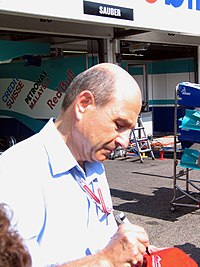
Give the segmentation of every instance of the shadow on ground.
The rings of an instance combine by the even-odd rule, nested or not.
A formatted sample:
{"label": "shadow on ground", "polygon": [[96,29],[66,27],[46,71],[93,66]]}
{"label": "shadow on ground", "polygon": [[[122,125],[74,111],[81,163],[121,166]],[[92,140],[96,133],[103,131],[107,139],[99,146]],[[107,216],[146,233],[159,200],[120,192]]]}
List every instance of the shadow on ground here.
{"label": "shadow on ground", "polygon": [[197,210],[197,208],[192,208],[184,207],[178,208],[172,213],[170,202],[173,194],[173,189],[166,188],[164,187],[160,187],[153,191],[153,195],[142,194],[138,193],[132,192],[111,188],[111,193],[112,197],[115,197],[127,201],[118,205],[114,205],[114,209],[121,211],[142,215],[147,217],[160,219],[170,221],[172,222],[178,220],[178,218],[186,214]]}
{"label": "shadow on ground", "polygon": [[181,249],[186,253],[192,258],[195,260],[199,267],[200,265],[200,248],[199,248],[194,245],[190,243],[186,243],[182,245],[177,245],[175,246]]}

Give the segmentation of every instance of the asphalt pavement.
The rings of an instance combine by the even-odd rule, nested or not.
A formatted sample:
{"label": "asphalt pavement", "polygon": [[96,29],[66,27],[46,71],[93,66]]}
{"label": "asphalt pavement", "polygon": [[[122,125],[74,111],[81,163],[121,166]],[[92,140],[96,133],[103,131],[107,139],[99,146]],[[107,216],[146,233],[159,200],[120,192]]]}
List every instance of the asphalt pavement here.
{"label": "asphalt pavement", "polygon": [[[181,206],[176,207],[175,211],[171,211],[171,201],[174,195],[173,185],[174,167],[174,162],[173,157],[169,156],[163,158],[166,160],[159,160],[157,156],[155,160],[150,157],[145,158],[142,164],[137,156],[133,156],[131,157],[121,157],[105,161],[104,164],[106,170],[109,186],[110,184],[112,198],[114,207],[115,210],[124,212],[132,223],[143,226],[149,234],[151,244],[160,247],[179,247],[193,258],[198,264],[200,267],[200,208]],[[192,171],[190,177],[200,178],[200,171]],[[183,186],[185,186],[185,181],[183,177]]]}

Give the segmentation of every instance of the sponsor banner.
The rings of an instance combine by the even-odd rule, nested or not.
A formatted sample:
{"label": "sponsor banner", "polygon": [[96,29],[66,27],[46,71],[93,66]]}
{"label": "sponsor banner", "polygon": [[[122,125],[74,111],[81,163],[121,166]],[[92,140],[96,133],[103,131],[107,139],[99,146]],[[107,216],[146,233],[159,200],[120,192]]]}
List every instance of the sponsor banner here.
{"label": "sponsor banner", "polygon": [[0,113],[5,115],[7,110],[7,114],[12,117],[12,111],[14,115],[19,114],[38,119],[46,119],[57,116],[60,110],[63,98],[70,84],[76,75],[84,70],[85,70],[85,56],[80,57],[75,57],[45,60],[40,67],[30,66],[24,66],[24,63],[13,63],[0,65]]}
{"label": "sponsor banner", "polygon": [[[199,35],[199,27],[198,23],[200,14],[200,0],[140,0],[136,1],[132,0],[99,0],[93,1],[75,0],[69,3],[63,0],[51,1],[43,0],[42,5],[40,0],[29,1],[19,0],[18,1],[12,0],[0,0],[0,13],[9,12],[9,14],[26,15],[34,17],[37,16],[39,17],[43,16],[51,21],[58,19],[84,23],[88,23],[101,24],[107,26],[124,26],[151,30],[153,29],[194,35]],[[134,16],[133,20],[128,14],[130,10]],[[88,10],[89,5],[93,6],[93,8]],[[98,5],[99,9],[95,9]]]}

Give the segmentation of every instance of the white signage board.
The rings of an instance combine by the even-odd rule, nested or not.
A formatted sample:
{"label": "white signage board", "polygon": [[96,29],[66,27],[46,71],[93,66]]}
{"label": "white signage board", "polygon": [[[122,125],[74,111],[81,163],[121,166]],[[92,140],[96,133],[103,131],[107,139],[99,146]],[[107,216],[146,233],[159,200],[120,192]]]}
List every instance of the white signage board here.
{"label": "white signage board", "polygon": [[[92,23],[117,27],[118,26],[138,28],[148,30],[161,30],[171,32],[194,35],[195,36],[200,35],[199,27],[200,11],[200,0],[122,0],[96,0],[91,1],[77,0],[70,1],[62,0],[51,1],[47,0],[37,0],[31,1],[17,0],[0,0],[0,13],[17,14],[21,15],[45,17],[49,19],[53,19],[70,20],[75,22]],[[90,7],[87,2],[91,3]],[[132,12],[132,18],[130,15]]]}

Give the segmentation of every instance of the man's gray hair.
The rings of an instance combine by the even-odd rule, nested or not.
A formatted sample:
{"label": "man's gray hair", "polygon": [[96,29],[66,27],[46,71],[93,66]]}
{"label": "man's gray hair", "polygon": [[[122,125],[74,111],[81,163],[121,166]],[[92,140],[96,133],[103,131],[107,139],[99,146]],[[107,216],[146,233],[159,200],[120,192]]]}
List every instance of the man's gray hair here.
{"label": "man's gray hair", "polygon": [[90,91],[93,95],[95,100],[95,104],[100,107],[105,105],[114,97],[116,80],[115,74],[113,73],[109,70],[100,66],[96,67],[95,66],[77,75],[71,83],[65,95],[62,105],[62,110],[65,110],[64,111],[73,103],[76,98],[81,92],[86,90]]}

